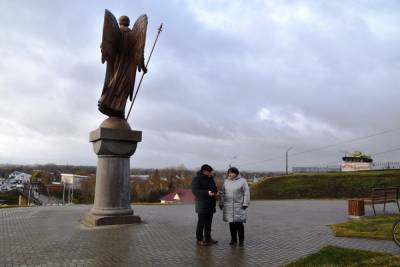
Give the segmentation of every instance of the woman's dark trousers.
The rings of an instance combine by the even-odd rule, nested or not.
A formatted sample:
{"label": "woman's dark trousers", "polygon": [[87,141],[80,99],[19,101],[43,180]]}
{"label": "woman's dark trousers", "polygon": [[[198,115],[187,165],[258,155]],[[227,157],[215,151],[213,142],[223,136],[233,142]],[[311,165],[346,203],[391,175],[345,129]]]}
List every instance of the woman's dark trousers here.
{"label": "woman's dark trousers", "polygon": [[244,224],[241,222],[231,222],[229,224],[231,236],[231,242],[236,243],[237,243],[237,235],[239,238],[239,243],[243,243],[244,239]]}
{"label": "woman's dark trousers", "polygon": [[206,242],[210,242],[211,238],[211,228],[213,216],[213,213],[198,213],[198,220],[196,232],[196,237],[198,241],[199,241],[203,240],[203,230],[204,232],[204,239]]}

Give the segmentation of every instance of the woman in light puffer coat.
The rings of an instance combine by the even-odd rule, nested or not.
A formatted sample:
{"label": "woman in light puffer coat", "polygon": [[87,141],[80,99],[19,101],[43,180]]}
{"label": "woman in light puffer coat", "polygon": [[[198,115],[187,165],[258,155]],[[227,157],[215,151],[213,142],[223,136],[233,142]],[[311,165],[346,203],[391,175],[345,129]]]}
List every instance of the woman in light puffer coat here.
{"label": "woman in light puffer coat", "polygon": [[228,176],[224,183],[221,194],[220,201],[220,209],[223,210],[223,219],[225,222],[229,222],[229,224],[231,235],[231,240],[230,245],[237,245],[237,236],[239,236],[239,246],[243,246],[244,238],[244,224],[246,221],[247,214],[246,210],[249,204],[250,200],[250,194],[249,187],[246,180],[240,176],[238,169],[234,167],[228,168]]}

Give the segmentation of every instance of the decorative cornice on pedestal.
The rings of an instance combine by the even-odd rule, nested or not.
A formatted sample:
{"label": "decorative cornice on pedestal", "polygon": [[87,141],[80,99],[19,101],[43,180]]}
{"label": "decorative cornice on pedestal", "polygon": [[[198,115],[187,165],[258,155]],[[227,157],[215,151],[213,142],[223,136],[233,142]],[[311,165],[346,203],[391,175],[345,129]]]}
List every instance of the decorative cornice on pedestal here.
{"label": "decorative cornice on pedestal", "polygon": [[129,130],[118,129],[102,128],[100,127],[90,133],[89,141],[94,142],[100,140],[113,140],[131,142],[141,142],[142,138],[142,133],[141,131]]}

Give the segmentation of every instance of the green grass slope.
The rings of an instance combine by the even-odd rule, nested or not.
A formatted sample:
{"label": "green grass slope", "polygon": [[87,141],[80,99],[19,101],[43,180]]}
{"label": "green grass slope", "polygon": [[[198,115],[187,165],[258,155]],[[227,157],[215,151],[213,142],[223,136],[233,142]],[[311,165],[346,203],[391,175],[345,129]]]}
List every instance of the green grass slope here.
{"label": "green grass slope", "polygon": [[393,255],[385,253],[345,248],[338,247],[334,246],[328,246],[323,248],[319,251],[304,258],[302,258],[292,263],[285,266],[286,267],[306,267],[313,266],[336,267],[350,267],[373,266],[399,266],[400,262],[400,256]]}
{"label": "green grass slope", "polygon": [[350,220],[346,222],[342,223],[329,225],[334,232],[335,236],[342,237],[351,237],[368,238],[389,240],[393,240],[392,233],[392,228],[394,223],[400,220],[400,215],[389,216],[385,215],[385,216],[370,217],[362,220]]}
{"label": "green grass slope", "polygon": [[356,172],[334,173],[304,174],[295,174],[287,176],[277,177],[266,179],[258,183],[252,185],[251,190],[252,199],[311,199],[334,198],[347,198],[368,197],[372,187],[400,187],[400,170],[389,170],[385,171],[370,171]]}

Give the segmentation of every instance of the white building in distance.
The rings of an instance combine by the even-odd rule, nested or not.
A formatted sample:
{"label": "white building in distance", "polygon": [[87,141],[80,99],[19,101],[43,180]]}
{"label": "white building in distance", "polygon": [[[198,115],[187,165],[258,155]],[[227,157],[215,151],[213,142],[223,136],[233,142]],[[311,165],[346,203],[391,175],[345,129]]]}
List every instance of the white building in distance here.
{"label": "white building in distance", "polygon": [[74,189],[81,189],[81,182],[90,178],[89,176],[78,175],[74,174],[63,174],[62,172],[61,177],[61,182],[67,185],[72,187]]}
{"label": "white building in distance", "polygon": [[7,182],[11,184],[16,184],[14,183],[21,184],[25,184],[29,182],[32,175],[24,173],[19,171],[15,171],[9,175]]}
{"label": "white building in distance", "polygon": [[145,175],[139,174],[130,174],[130,180],[139,179],[143,181],[145,181],[149,179],[150,177],[150,175],[146,174]]}

